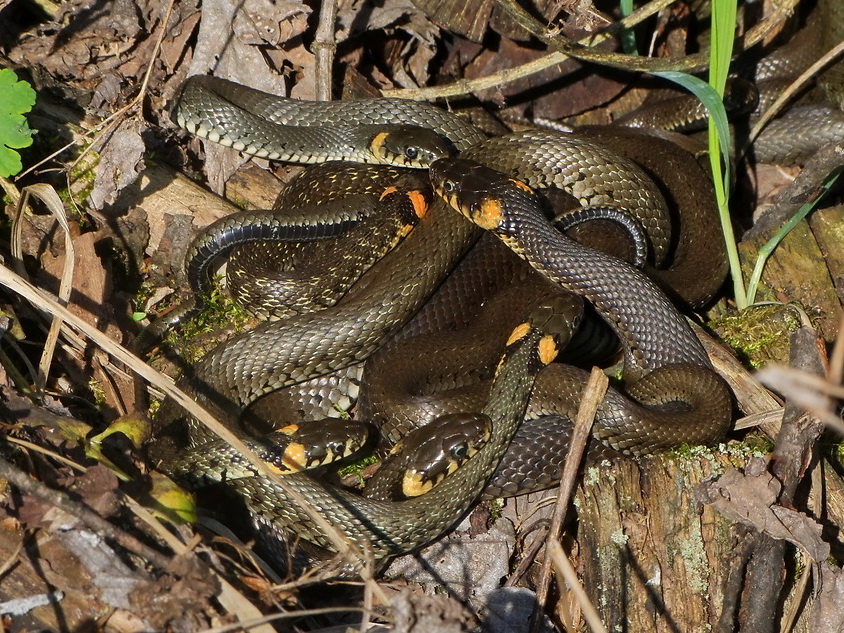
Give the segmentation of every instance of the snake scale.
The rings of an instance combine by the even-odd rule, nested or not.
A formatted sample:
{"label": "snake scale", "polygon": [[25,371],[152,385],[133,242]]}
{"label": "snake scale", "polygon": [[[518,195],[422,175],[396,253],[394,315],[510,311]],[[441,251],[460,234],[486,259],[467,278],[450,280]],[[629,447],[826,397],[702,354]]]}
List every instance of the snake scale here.
{"label": "snake scale", "polygon": [[[489,140],[471,126],[434,106],[391,100],[304,105],[208,78],[189,80],[176,116],[181,125],[198,134],[256,155],[313,163],[338,158],[367,162],[392,161],[427,164],[438,157],[433,176],[440,195],[474,222],[496,235],[550,281],[586,297],[620,337],[625,354],[625,392],[610,390],[602,406],[609,431],[603,438],[622,451],[638,454],[680,441],[706,441],[722,433],[730,417],[730,398],[688,326],[653,283],[623,262],[548,233],[548,225],[537,213],[533,190],[561,185],[583,205],[621,204],[624,186],[616,184],[600,194],[602,165],[624,163],[623,151],[580,136],[578,150],[570,149],[571,138],[543,132],[527,132]],[[436,199],[402,245],[372,267],[339,304],[317,313],[265,324],[223,344],[200,361],[190,382],[198,399],[234,427],[242,410],[265,394],[361,362],[410,320],[479,237],[481,230]],[[535,314],[515,348],[508,348],[481,409],[493,422],[489,443],[433,490],[407,502],[366,500],[298,473],[287,479],[352,541],[372,545],[378,560],[418,547],[446,530],[481,492],[514,433],[540,364],[532,361],[544,322],[555,322],[549,331],[571,333],[551,312],[578,321],[579,302],[566,293]],[[286,502],[283,489],[245,467],[241,476],[225,475],[246,497],[259,523],[289,529],[317,546],[332,550],[333,546],[302,510]],[[678,244],[665,231],[666,207],[647,175],[628,192],[647,208],[640,221],[648,226],[654,263],[700,261],[683,237]],[[187,477],[213,478],[219,475],[197,462],[210,449],[233,467],[239,458],[194,427],[190,441],[204,450],[172,460],[166,467]],[[575,394],[584,374],[564,365],[553,365],[540,375],[534,391],[555,391],[563,383]],[[194,88],[216,92],[224,106],[212,105],[210,119],[189,112]],[[258,130],[257,139],[228,136],[232,117],[245,129]],[[678,428],[674,419],[703,413],[704,423]],[[640,419],[650,417],[662,431],[646,438]],[[689,302],[705,301],[715,289],[695,289]],[[479,164],[443,160],[453,149]],[[164,416],[166,423],[183,424],[172,412]],[[291,124],[298,140],[282,140]],[[319,123],[335,121],[329,135]],[[343,125],[352,119],[364,124],[360,128]],[[312,149],[331,147],[329,155]],[[673,388],[664,377],[674,374]],[[564,265],[584,261],[581,268]]]}

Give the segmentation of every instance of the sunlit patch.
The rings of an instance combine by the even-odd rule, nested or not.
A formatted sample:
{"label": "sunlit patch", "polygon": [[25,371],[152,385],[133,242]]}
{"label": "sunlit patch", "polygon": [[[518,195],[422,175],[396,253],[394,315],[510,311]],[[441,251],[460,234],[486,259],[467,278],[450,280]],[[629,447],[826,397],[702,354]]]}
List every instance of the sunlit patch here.
{"label": "sunlit patch", "polygon": [[540,339],[538,349],[540,361],[544,364],[550,364],[557,357],[559,350],[556,342],[552,336],[545,335]]}
{"label": "sunlit patch", "polygon": [[509,346],[525,337],[529,332],[531,328],[529,323],[525,322],[517,326],[512,332],[506,343]]}
{"label": "sunlit patch", "polygon": [[526,192],[532,195],[535,195],[535,191],[530,186],[523,182],[519,180],[515,179],[508,179],[516,186]]}
{"label": "sunlit patch", "polygon": [[503,214],[503,210],[499,200],[489,198],[483,200],[472,216],[472,220],[480,227],[488,230],[496,228],[500,224]]}
{"label": "sunlit patch", "polygon": [[420,473],[410,471],[405,473],[402,483],[402,491],[405,496],[410,498],[419,496],[428,492],[433,488],[434,484]]}

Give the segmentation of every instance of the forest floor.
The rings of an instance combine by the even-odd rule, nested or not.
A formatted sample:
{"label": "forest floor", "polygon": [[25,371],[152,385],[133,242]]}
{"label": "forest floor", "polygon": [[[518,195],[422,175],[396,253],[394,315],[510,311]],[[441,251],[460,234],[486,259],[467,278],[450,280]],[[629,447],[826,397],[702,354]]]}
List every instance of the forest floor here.
{"label": "forest floor", "polygon": [[[0,67],[11,68],[38,91],[29,123],[37,132],[33,146],[21,151],[24,172],[4,180],[6,220],[0,233],[2,304],[0,315],[0,481],[0,626],[7,630],[220,631],[246,626],[266,631],[369,630],[360,621],[391,624],[395,631],[496,631],[526,631],[538,601],[543,605],[535,630],[628,630],[633,631],[844,630],[842,453],[830,425],[838,430],[844,346],[835,346],[844,298],[844,208],[824,203],[785,238],[765,267],[756,301],[774,303],[738,312],[728,285],[701,318],[710,352],[736,394],[738,430],[714,450],[685,449],[667,456],[587,468],[584,479],[568,488],[575,500],[563,533],[547,550],[559,583],[546,593],[545,540],[559,500],[557,490],[478,507],[448,538],[391,566],[385,579],[329,585],[327,571],[280,579],[233,536],[159,519],[166,483],[152,477],[141,446],[148,428],[135,403],[134,373],[141,366],[115,344],[130,344],[145,316],[176,302],[183,253],[195,231],[237,208],[270,208],[279,189],[302,168],[270,163],[192,139],[170,120],[170,108],[187,76],[209,72],[262,90],[308,100],[392,96],[429,99],[482,118],[490,130],[550,121],[606,124],[644,99],[641,74],[575,59],[532,37],[494,1],[385,0],[379,3],[338,0],[333,30],[324,7],[300,0],[164,0],[0,0]],[[804,169],[740,164],[732,205],[744,275],[749,276],[759,248],[804,201],[816,198],[841,149],[837,145]],[[685,57],[695,22],[687,5],[678,2],[644,23],[636,33],[654,57]],[[547,33],[571,43],[611,24],[616,7],[546,0],[535,7],[553,26]],[[180,355],[193,358],[250,320],[223,303],[184,336],[192,345]],[[31,209],[18,213],[23,193],[32,196]],[[163,359],[156,366],[174,375],[178,369]]]}

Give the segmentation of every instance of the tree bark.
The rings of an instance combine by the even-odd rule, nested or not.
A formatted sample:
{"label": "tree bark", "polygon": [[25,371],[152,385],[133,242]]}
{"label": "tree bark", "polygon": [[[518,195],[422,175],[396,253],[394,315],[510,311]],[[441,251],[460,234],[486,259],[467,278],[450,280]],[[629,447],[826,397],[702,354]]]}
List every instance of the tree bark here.
{"label": "tree bark", "polygon": [[609,631],[672,633],[717,629],[725,602],[724,590],[736,565],[743,565],[741,551],[744,532],[708,507],[703,506],[694,499],[694,490],[701,481],[720,474],[729,465],[742,467],[745,457],[707,449],[694,449],[690,455],[674,453],[641,460],[625,459],[588,468],[576,498],[580,521],[578,539],[581,549],[581,572],[585,587]]}

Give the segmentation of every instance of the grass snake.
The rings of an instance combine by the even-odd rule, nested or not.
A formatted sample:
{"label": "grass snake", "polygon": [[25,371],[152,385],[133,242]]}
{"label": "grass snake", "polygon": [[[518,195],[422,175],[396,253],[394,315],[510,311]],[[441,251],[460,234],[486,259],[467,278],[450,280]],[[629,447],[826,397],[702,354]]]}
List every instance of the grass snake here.
{"label": "grass snake", "polygon": [[[436,199],[397,250],[376,263],[349,291],[340,303],[319,312],[268,323],[227,340],[201,360],[181,383],[191,388],[199,401],[237,431],[237,419],[245,408],[266,394],[360,362],[411,319],[478,238],[482,230]],[[556,133],[531,131],[485,140],[482,134],[450,114],[426,104],[381,100],[319,105],[321,115],[337,122],[366,116],[374,127],[397,122],[429,128],[468,158],[486,164],[524,182],[526,188],[562,187],[583,206],[606,205],[640,209],[640,222],[648,227],[655,261],[666,260],[678,248],[669,234],[670,213],[657,187],[641,167],[594,140]],[[533,376],[521,358],[529,352],[518,352],[494,380],[483,412],[493,420],[492,438],[476,455],[432,491],[412,501],[394,504],[365,500],[298,474],[288,479],[352,540],[370,542],[379,558],[415,548],[447,529],[481,492],[517,426]],[[649,375],[672,373],[677,364],[714,377],[697,339],[673,307],[646,277],[618,260],[578,246],[587,260],[560,285],[584,294],[621,337],[625,350],[627,379],[636,384],[632,394],[650,402],[662,396],[663,381],[647,387]],[[219,456],[226,456],[226,477],[231,479],[236,456],[170,407],[163,410],[161,435],[181,439],[186,426],[195,449],[188,458],[163,441],[160,454],[169,471],[200,473],[201,478],[219,476]],[[247,151],[258,147],[239,138],[227,138],[219,126],[241,91],[247,98],[245,122],[257,117],[270,122],[262,129],[283,131],[291,104],[276,105],[261,93],[220,83],[228,91],[223,110],[213,124],[190,122],[191,89],[219,80],[192,79],[183,93],[177,118],[189,129]],[[283,491],[269,481],[249,473],[246,465],[242,476],[232,478],[262,523],[287,527],[310,542],[330,549],[330,544],[301,509],[287,505]],[[256,152],[313,162],[315,156],[298,141],[285,150],[274,137],[272,150],[263,146]],[[719,384],[720,418],[711,422],[710,435],[720,434],[729,417],[729,397]],[[696,384],[683,374],[686,391],[664,397],[686,399],[690,410],[696,410]],[[385,139],[369,128],[365,137],[356,137],[372,161],[372,144],[382,148]],[[665,444],[638,438],[618,447],[634,454]],[[314,104],[299,104],[296,130],[307,135],[305,115]],[[388,128],[392,146],[402,147],[403,128]],[[530,263],[553,278],[542,262],[553,254],[546,252]],[[199,461],[212,454],[217,465],[216,475]],[[563,293],[556,302],[570,302],[564,312],[572,313],[574,301]],[[703,440],[697,427],[687,437]],[[579,376],[568,376],[570,385],[579,385]]]}

